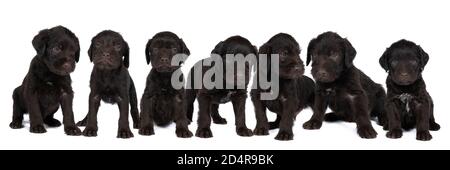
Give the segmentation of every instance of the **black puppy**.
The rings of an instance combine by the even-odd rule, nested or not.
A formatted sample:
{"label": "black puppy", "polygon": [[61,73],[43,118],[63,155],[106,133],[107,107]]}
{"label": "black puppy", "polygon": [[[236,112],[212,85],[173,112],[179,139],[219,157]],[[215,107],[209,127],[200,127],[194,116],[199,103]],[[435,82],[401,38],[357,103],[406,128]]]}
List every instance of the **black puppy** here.
{"label": "black puppy", "polygon": [[131,106],[131,115],[133,119],[133,128],[138,128],[139,115],[137,107],[137,101],[136,92],[133,81],[130,76],[128,71],[129,61],[129,48],[127,43],[118,32],[107,30],[99,33],[91,40],[91,45],[88,51],[89,58],[94,65],[91,75],[90,84],[91,91],[89,97],[89,112],[83,120],[76,124],[80,126],[86,126],[83,132],[83,136],[97,136],[97,115],[101,100],[112,104],[117,103],[120,111],[119,125],[117,138],[129,138],[134,136],[129,127],[128,115],[129,109],[129,103]]}
{"label": "black puppy", "polygon": [[[198,99],[199,107],[198,128],[195,135],[202,138],[208,138],[213,136],[210,129],[211,121],[211,114],[216,123],[226,123],[223,118],[222,119],[218,113],[218,105],[223,103],[232,102],[235,115],[236,133],[241,136],[252,136],[253,134],[251,130],[246,127],[245,120],[245,101],[247,97],[247,91],[246,89],[249,82],[250,70],[253,63],[245,62],[244,68],[240,69],[236,69],[236,64],[244,64],[242,63],[232,62],[227,56],[243,55],[244,57],[250,55],[257,55],[257,48],[251,44],[248,40],[240,36],[233,36],[217,44],[211,53],[220,56],[224,70],[222,75],[214,75],[211,79],[214,81],[218,82],[223,79],[223,88],[205,88],[204,83],[200,89],[194,89],[194,83],[195,77],[202,77],[209,71],[221,66],[212,62],[211,66],[203,66],[199,76],[195,71],[196,65],[191,70],[188,79],[188,87],[186,90],[187,114],[188,117],[192,122],[193,106],[196,96]],[[227,67],[235,69],[234,74],[227,74]],[[211,57],[198,62],[201,64],[213,60]],[[234,80],[234,83],[227,81],[228,80]],[[228,86],[232,88],[225,88]]]}
{"label": "black puppy", "polygon": [[[356,122],[357,126],[357,132],[361,138],[375,138],[378,134],[373,128],[370,121],[370,116],[377,116],[382,125],[384,121],[384,110],[385,92],[381,85],[375,83],[364,73],[354,66],[352,62],[356,55],[356,51],[348,40],[341,37],[337,34],[332,32],[325,32],[309,42],[307,56],[307,66],[312,60],[312,73],[313,77],[316,81],[316,88],[314,106],[313,110],[314,112],[310,120],[304,123],[303,127],[306,129],[320,129],[323,120],[330,121],[344,120],[350,122]],[[333,112],[324,115],[327,108],[329,106]]]}
{"label": "black puppy", "polygon": [[[251,89],[251,98],[255,108],[257,123],[254,133],[256,135],[268,135],[269,128],[271,129],[281,127],[275,139],[280,140],[292,140],[293,136],[292,127],[297,114],[303,109],[308,106],[312,107],[314,100],[314,89],[315,85],[312,79],[303,75],[304,71],[304,67],[303,62],[300,58],[300,47],[296,40],[290,35],[283,33],[279,33],[273,37],[259,49],[259,55],[263,54],[267,54],[268,60],[270,60],[270,54],[279,54],[279,70],[276,75],[279,76],[279,86],[270,88],[279,88],[279,95],[273,100],[261,100],[261,92],[270,92],[271,89],[262,89],[259,84],[256,89]],[[258,68],[257,73],[254,77],[254,79],[258,80],[258,76],[270,77],[271,67],[269,63],[266,68]],[[266,109],[276,113],[277,117],[276,121],[269,124],[266,113]]]}
{"label": "black puppy", "polygon": [[[171,81],[173,75],[176,70],[180,69],[181,66],[175,66],[171,65],[172,59],[175,57],[183,57],[179,55],[183,53],[185,58],[191,53],[183,41],[175,34],[171,32],[161,32],[156,34],[153,38],[148,41],[145,52],[146,56],[147,64],[152,63],[152,68],[147,78],[145,91],[141,100],[141,104],[140,125],[139,134],[144,135],[150,135],[154,134],[153,123],[154,122],[159,126],[164,126],[169,124],[174,120],[176,123],[176,136],[185,138],[193,136],[188,127],[189,122],[186,116],[185,99],[185,91],[182,85],[180,89],[174,87]],[[180,78],[184,80],[183,75],[181,72]]]}
{"label": "black puppy", "polygon": [[416,140],[431,140],[432,137],[428,130],[436,131],[440,129],[440,125],[435,122],[433,111],[433,102],[431,97],[427,91],[426,86],[421,74],[429,59],[428,55],[421,47],[410,41],[405,40],[401,40],[394,43],[387,49],[379,60],[380,64],[389,74],[386,81],[387,87],[387,100],[385,105],[388,122],[389,132],[385,135],[390,138],[400,138],[402,135],[402,129],[409,130],[417,126],[417,131]]}
{"label": "black puppy", "polygon": [[78,62],[80,50],[78,38],[69,30],[61,25],[53,28],[41,30],[32,41],[33,46],[38,53],[31,62],[29,70],[21,85],[14,90],[13,95],[14,104],[13,105],[13,117],[10,126],[12,129],[22,128],[23,114],[29,113],[30,121],[30,132],[35,133],[46,133],[44,123],[51,127],[57,127],[61,125],[60,121],[53,118],[54,114],[58,109],[61,104],[63,116],[64,131],[68,135],[80,135],[81,131],[75,125],[72,107],[73,95],[70,73],[74,71],[76,62]]}

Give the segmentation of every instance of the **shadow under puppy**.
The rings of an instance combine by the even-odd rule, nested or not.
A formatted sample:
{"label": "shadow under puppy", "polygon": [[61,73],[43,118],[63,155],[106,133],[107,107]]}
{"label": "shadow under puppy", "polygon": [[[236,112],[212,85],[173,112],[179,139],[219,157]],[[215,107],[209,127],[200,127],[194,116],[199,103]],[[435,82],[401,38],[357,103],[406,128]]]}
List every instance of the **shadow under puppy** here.
{"label": "shadow under puppy", "polygon": [[[173,58],[177,57],[181,63],[183,61],[187,58],[180,59],[180,57],[186,57],[191,54],[184,42],[175,34],[171,32],[160,32],[153,36],[147,43],[145,52],[148,65],[151,61],[152,68],[147,78],[145,90],[141,100],[141,104],[140,125],[139,134],[144,135],[154,135],[153,122],[154,122],[159,126],[165,126],[174,121],[176,122],[176,136],[184,138],[191,137],[192,133],[188,128],[189,121],[186,116],[184,83],[179,87],[175,87],[171,80],[176,71],[180,69],[181,65],[172,65]],[[183,81],[183,74],[179,75],[182,83]]]}
{"label": "shadow under puppy", "polygon": [[389,132],[385,135],[390,138],[400,138],[402,135],[402,129],[409,130],[415,127],[417,127],[416,139],[425,141],[433,139],[429,131],[430,130],[436,131],[440,129],[440,125],[435,122],[433,111],[433,101],[426,89],[425,82],[422,77],[422,72],[429,59],[428,55],[421,47],[410,41],[404,40],[400,40],[400,41],[393,43],[383,54],[379,61],[381,66],[389,73],[386,81],[387,89],[387,100],[385,105],[388,122]]}
{"label": "shadow under puppy", "polygon": [[[232,60],[238,58],[235,56],[242,56],[245,58],[249,55],[254,55],[256,58],[257,51],[256,47],[251,44],[248,40],[240,36],[234,36],[223,41],[219,42],[211,52],[212,56],[219,56],[221,62],[215,63],[213,57],[210,57],[199,62],[191,69],[188,79],[188,86],[186,90],[187,116],[192,122],[193,104],[196,98],[198,99],[199,108],[198,127],[195,136],[203,138],[208,138],[213,136],[210,128],[211,124],[211,115],[214,121],[214,122],[222,124],[226,123],[225,119],[221,118],[218,112],[218,105],[232,101],[235,118],[236,131],[239,136],[252,136],[253,134],[251,130],[246,127],[245,120],[245,101],[247,97],[247,86],[249,82],[250,71],[252,62],[239,63]],[[223,88],[211,87],[213,88],[206,87],[202,80],[206,79],[202,76],[210,75],[216,69],[222,67],[223,69],[223,75],[215,74],[211,77],[211,81],[216,85],[222,84]],[[194,80],[200,77],[201,83],[201,87],[196,87]],[[201,72],[195,71],[197,66],[202,67]],[[242,64],[243,68],[239,69],[237,68],[237,64]],[[207,66],[206,62],[211,62],[211,66]],[[226,70],[233,67],[234,71]],[[235,80],[232,82],[228,80]]]}
{"label": "shadow under puppy", "polygon": [[91,41],[91,45],[88,51],[89,58],[94,64],[90,80],[89,111],[85,118],[76,124],[80,126],[86,126],[83,132],[83,136],[97,136],[98,127],[97,124],[97,115],[101,100],[102,101],[112,104],[117,103],[120,113],[117,138],[129,138],[134,136],[129,127],[128,115],[130,106],[131,104],[131,115],[133,119],[133,128],[138,128],[139,115],[137,107],[137,99],[135,87],[133,81],[128,72],[129,60],[129,48],[127,43],[119,33],[109,30],[99,32]]}
{"label": "shadow under puppy", "polygon": [[61,104],[63,116],[64,131],[68,135],[81,135],[80,129],[75,126],[73,111],[72,107],[73,99],[73,90],[72,90],[70,73],[74,71],[75,67],[75,63],[79,61],[80,50],[78,38],[68,29],[62,26],[57,26],[50,29],[41,30],[33,39],[32,44],[38,54],[32,59],[29,70],[21,85],[14,90],[13,95],[13,117],[9,127],[16,129],[24,127],[22,123],[24,114],[29,112],[30,122],[30,132],[35,133],[46,133],[44,123],[50,127],[57,127],[61,125],[59,120],[52,118]]}
{"label": "shadow under puppy", "polygon": [[[356,51],[348,40],[341,37],[337,34],[333,32],[325,32],[309,42],[307,56],[307,66],[312,60],[312,73],[313,77],[316,81],[316,88],[313,112],[311,119],[303,124],[304,129],[320,129],[323,120],[328,121],[334,121],[343,120],[349,122],[356,122],[357,128],[357,132],[361,138],[375,138],[378,134],[371,125],[370,116],[377,116],[381,124],[385,121],[382,115],[384,115],[384,103],[386,95],[384,90],[381,85],[374,82],[360,70],[353,65],[353,61],[356,55]],[[324,115],[328,105],[333,112]]]}
{"label": "shadow under puppy", "polygon": [[[290,35],[283,33],[279,33],[271,38],[267,43],[260,47],[259,52],[258,62],[263,59],[268,60],[266,67],[257,69],[257,73],[254,77],[256,83],[258,83],[257,88],[251,90],[251,97],[255,110],[257,123],[256,127],[253,131],[255,135],[269,135],[269,128],[272,129],[280,127],[280,129],[275,139],[280,140],[293,140],[293,135],[292,126],[293,128],[295,118],[300,111],[308,106],[312,107],[314,100],[314,91],[315,85],[312,79],[304,75],[304,67],[303,62],[300,58],[300,48],[298,42]],[[279,69],[276,74],[279,78],[279,82],[278,87],[272,87],[268,89],[262,89],[259,83],[259,76],[265,76],[267,80],[271,80],[270,73],[276,71],[271,69],[271,54],[279,54]],[[273,88],[278,88],[279,90],[278,96],[273,100],[267,100],[261,99],[261,92],[270,93]],[[277,115],[277,119],[269,124],[266,113],[266,109],[276,113]],[[262,58],[261,54],[266,54],[268,58]]]}

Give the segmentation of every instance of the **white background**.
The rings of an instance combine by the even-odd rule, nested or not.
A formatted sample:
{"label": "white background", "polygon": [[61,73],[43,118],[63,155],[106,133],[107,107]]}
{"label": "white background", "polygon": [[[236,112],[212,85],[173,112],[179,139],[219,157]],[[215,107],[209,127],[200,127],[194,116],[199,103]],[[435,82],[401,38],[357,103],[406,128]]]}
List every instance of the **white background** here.
{"label": "white background", "polygon": [[[0,149],[226,149],[284,149],[288,150],[301,149],[450,149],[450,116],[448,112],[448,82],[449,16],[449,4],[444,1],[394,1],[390,0],[364,1],[353,0],[329,1],[316,0],[306,1],[249,1],[237,0],[215,1],[210,0],[116,1],[111,0],[101,1],[66,1],[52,0],[28,1],[0,1],[0,48],[2,61],[0,68],[1,79],[0,98],[1,111],[0,118]],[[92,66],[88,58],[87,53],[91,38],[102,30],[111,29],[121,33],[130,46],[130,72],[135,82],[139,101],[144,89],[146,77],[151,67],[146,64],[144,52],[146,41],[159,31],[172,31],[181,37],[191,51],[191,55],[184,67],[184,73],[197,61],[208,56],[213,47],[220,41],[232,35],[240,35],[246,37],[255,45],[259,47],[276,33],[283,32],[291,34],[299,43],[302,48],[301,58],[305,61],[307,45],[312,38],[325,31],[337,31],[342,37],[347,37],[354,46],[358,53],[354,63],[375,81],[384,85],[386,74],[377,61],[386,48],[395,41],[405,38],[420,44],[431,57],[423,73],[429,91],[434,100],[436,121],[442,125],[441,131],[431,132],[434,138],[428,142],[415,141],[415,130],[405,133],[401,139],[394,140],[386,138],[381,127],[372,122],[379,135],[376,139],[361,139],[356,132],[356,125],[352,123],[324,123],[321,129],[312,131],[303,129],[302,124],[309,119],[312,113],[310,109],[302,111],[297,118],[294,128],[294,140],[288,142],[274,140],[278,130],[271,130],[269,136],[240,137],[235,133],[234,118],[231,104],[220,105],[220,112],[228,121],[227,125],[212,125],[213,138],[203,139],[195,137],[188,139],[176,138],[174,125],[164,128],[155,127],[155,135],[148,137],[139,135],[136,130],[132,130],[135,136],[131,139],[116,139],[118,112],[117,105],[102,104],[98,113],[99,126],[98,137],[73,137],[64,135],[63,128],[48,128],[45,134],[29,134],[28,115],[25,116],[25,128],[18,130],[9,129],[12,113],[12,92],[22,81],[28,70],[29,64],[35,52],[31,44],[32,38],[42,29],[62,24],[72,30],[79,37],[81,48],[80,60],[72,76],[75,95],[73,106],[76,122],[84,117],[88,109],[89,79]],[[246,104],[247,127],[253,129],[255,125],[254,108],[249,98]],[[194,121],[189,127],[194,134],[197,125]],[[195,102],[194,120],[196,120],[198,110]],[[269,119],[274,119],[274,113],[268,112]],[[56,118],[61,119],[61,112],[57,111]],[[310,76],[310,69],[308,65],[306,75]]]}

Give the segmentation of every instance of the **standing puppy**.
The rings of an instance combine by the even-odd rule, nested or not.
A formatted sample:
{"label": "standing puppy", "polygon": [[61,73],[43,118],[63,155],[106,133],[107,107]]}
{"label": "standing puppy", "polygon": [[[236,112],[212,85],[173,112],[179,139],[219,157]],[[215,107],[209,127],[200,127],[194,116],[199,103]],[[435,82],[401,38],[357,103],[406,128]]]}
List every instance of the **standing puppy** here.
{"label": "standing puppy", "polygon": [[409,130],[417,126],[417,132],[416,139],[425,141],[433,139],[429,131],[430,130],[436,131],[440,129],[440,125],[435,122],[433,111],[433,102],[431,97],[427,91],[426,86],[421,74],[429,59],[428,55],[421,47],[410,41],[405,40],[401,40],[394,43],[387,49],[379,60],[380,64],[389,74],[386,81],[387,89],[387,100],[385,105],[388,122],[389,132],[385,135],[390,138],[400,138],[402,135],[402,129]]}
{"label": "standing puppy", "polygon": [[[171,81],[174,74],[181,66],[172,64],[174,58],[186,57],[191,54],[184,42],[175,34],[171,32],[160,32],[147,42],[145,53],[146,51],[146,56],[147,64],[152,63],[152,68],[147,78],[145,91],[141,100],[141,113],[139,134],[144,135],[154,135],[153,124],[154,121],[158,126],[165,126],[174,121],[176,122],[176,136],[185,138],[193,136],[192,135],[188,128],[189,121],[186,116],[185,97],[185,91],[183,85],[179,88],[175,88]],[[180,78],[184,80],[183,75],[181,72]]]}
{"label": "standing puppy", "polygon": [[[382,117],[384,110],[385,92],[381,85],[375,83],[364,73],[354,66],[352,62],[356,55],[356,51],[348,40],[341,37],[337,34],[332,32],[325,32],[309,42],[307,56],[307,66],[312,60],[312,73],[313,77],[316,81],[316,88],[314,106],[313,110],[314,112],[310,120],[304,123],[303,127],[306,129],[320,129],[323,120],[330,121],[344,120],[350,122],[356,122],[357,126],[357,132],[361,138],[375,138],[378,134],[373,128],[370,121],[370,116],[378,116],[380,122],[385,122]],[[324,115],[328,105],[333,112]]]}
{"label": "standing puppy", "polygon": [[81,131],[75,125],[72,107],[73,95],[70,73],[74,71],[76,62],[78,62],[80,50],[78,38],[69,30],[61,25],[50,29],[41,30],[33,39],[32,44],[38,54],[32,59],[29,70],[21,85],[14,90],[13,95],[14,104],[13,105],[13,117],[9,127],[14,129],[23,128],[23,114],[29,113],[30,121],[30,132],[35,133],[46,133],[44,123],[50,127],[57,127],[61,125],[60,121],[53,118],[54,114],[58,109],[61,104],[63,116],[64,131],[68,135],[80,135]]}
{"label": "standing puppy", "polygon": [[127,69],[129,65],[129,49],[128,45],[119,33],[109,30],[99,32],[91,41],[91,45],[88,51],[90,59],[94,64],[94,67],[91,74],[90,85],[91,91],[89,97],[89,112],[83,120],[76,124],[80,126],[86,126],[83,132],[83,136],[97,136],[97,115],[99,106],[101,101],[112,104],[117,103],[120,111],[118,131],[117,138],[130,138],[134,136],[129,127],[128,115],[129,111],[129,105],[131,105],[131,115],[133,119],[134,128],[138,128],[138,121],[139,117],[138,113],[136,91],[132,80]]}
{"label": "standing puppy", "polygon": [[[281,127],[275,139],[280,140],[293,140],[293,135],[292,128],[297,114],[303,109],[308,106],[312,107],[314,99],[314,81],[310,78],[303,75],[304,71],[304,67],[303,62],[300,58],[300,49],[299,45],[293,37],[284,33],[279,33],[273,37],[259,49],[259,55],[266,54],[268,58],[258,58],[261,59],[265,59],[270,61],[271,54],[279,54],[279,70],[276,74],[279,78],[279,83],[278,87],[270,87],[279,89],[279,95],[273,100],[261,100],[261,92],[270,92],[271,89],[262,89],[258,84],[256,89],[251,89],[251,98],[255,108],[257,123],[254,133],[256,135],[268,135],[269,129]],[[257,73],[253,78],[258,80],[258,76],[262,76],[266,77],[270,76],[271,69],[271,65],[269,64],[264,68],[258,68]],[[278,114],[275,122],[271,122],[271,126],[269,126],[266,113],[266,108]]]}
{"label": "standing puppy", "polygon": [[[246,127],[245,120],[245,101],[247,97],[247,91],[246,89],[249,82],[251,63],[245,62],[237,62],[237,56],[242,56],[244,59],[251,56],[256,57],[257,51],[256,47],[251,44],[248,40],[240,36],[233,36],[217,44],[211,53],[214,56],[219,56],[219,61],[215,63],[216,57],[210,57],[199,62],[199,64],[204,64],[201,71],[198,75],[195,66],[191,69],[187,84],[191,86],[186,89],[187,114],[189,119],[192,120],[193,104],[196,98],[198,98],[199,107],[198,128],[195,135],[202,138],[208,138],[213,136],[210,128],[212,116],[215,121],[221,121],[218,123],[225,123],[219,115],[218,110],[218,105],[232,101],[235,117],[236,133],[240,136],[252,136],[253,134],[251,130]],[[210,79],[216,86],[208,88],[204,81],[206,79]],[[200,88],[195,87],[194,82],[199,76],[201,78],[197,80],[203,81]],[[222,73],[217,72],[211,77],[203,77],[208,75],[220,68],[224,68]],[[211,65],[206,64],[204,63],[211,63]],[[223,86],[220,88],[216,87],[218,86]],[[226,69],[235,69],[233,70],[228,70]]]}

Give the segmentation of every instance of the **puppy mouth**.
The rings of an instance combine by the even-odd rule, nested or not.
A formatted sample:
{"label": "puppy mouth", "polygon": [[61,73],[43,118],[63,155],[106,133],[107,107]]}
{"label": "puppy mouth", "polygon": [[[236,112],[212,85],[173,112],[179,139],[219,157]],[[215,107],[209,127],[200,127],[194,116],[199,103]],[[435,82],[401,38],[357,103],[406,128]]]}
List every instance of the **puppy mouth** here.
{"label": "puppy mouth", "polygon": [[401,80],[394,80],[394,81],[396,84],[404,86],[409,85],[415,82],[412,80],[405,80],[399,79]]}
{"label": "puppy mouth", "polygon": [[178,67],[174,67],[166,65],[163,65],[155,67],[156,71],[161,72],[172,72],[176,70],[177,68],[178,70]]}

